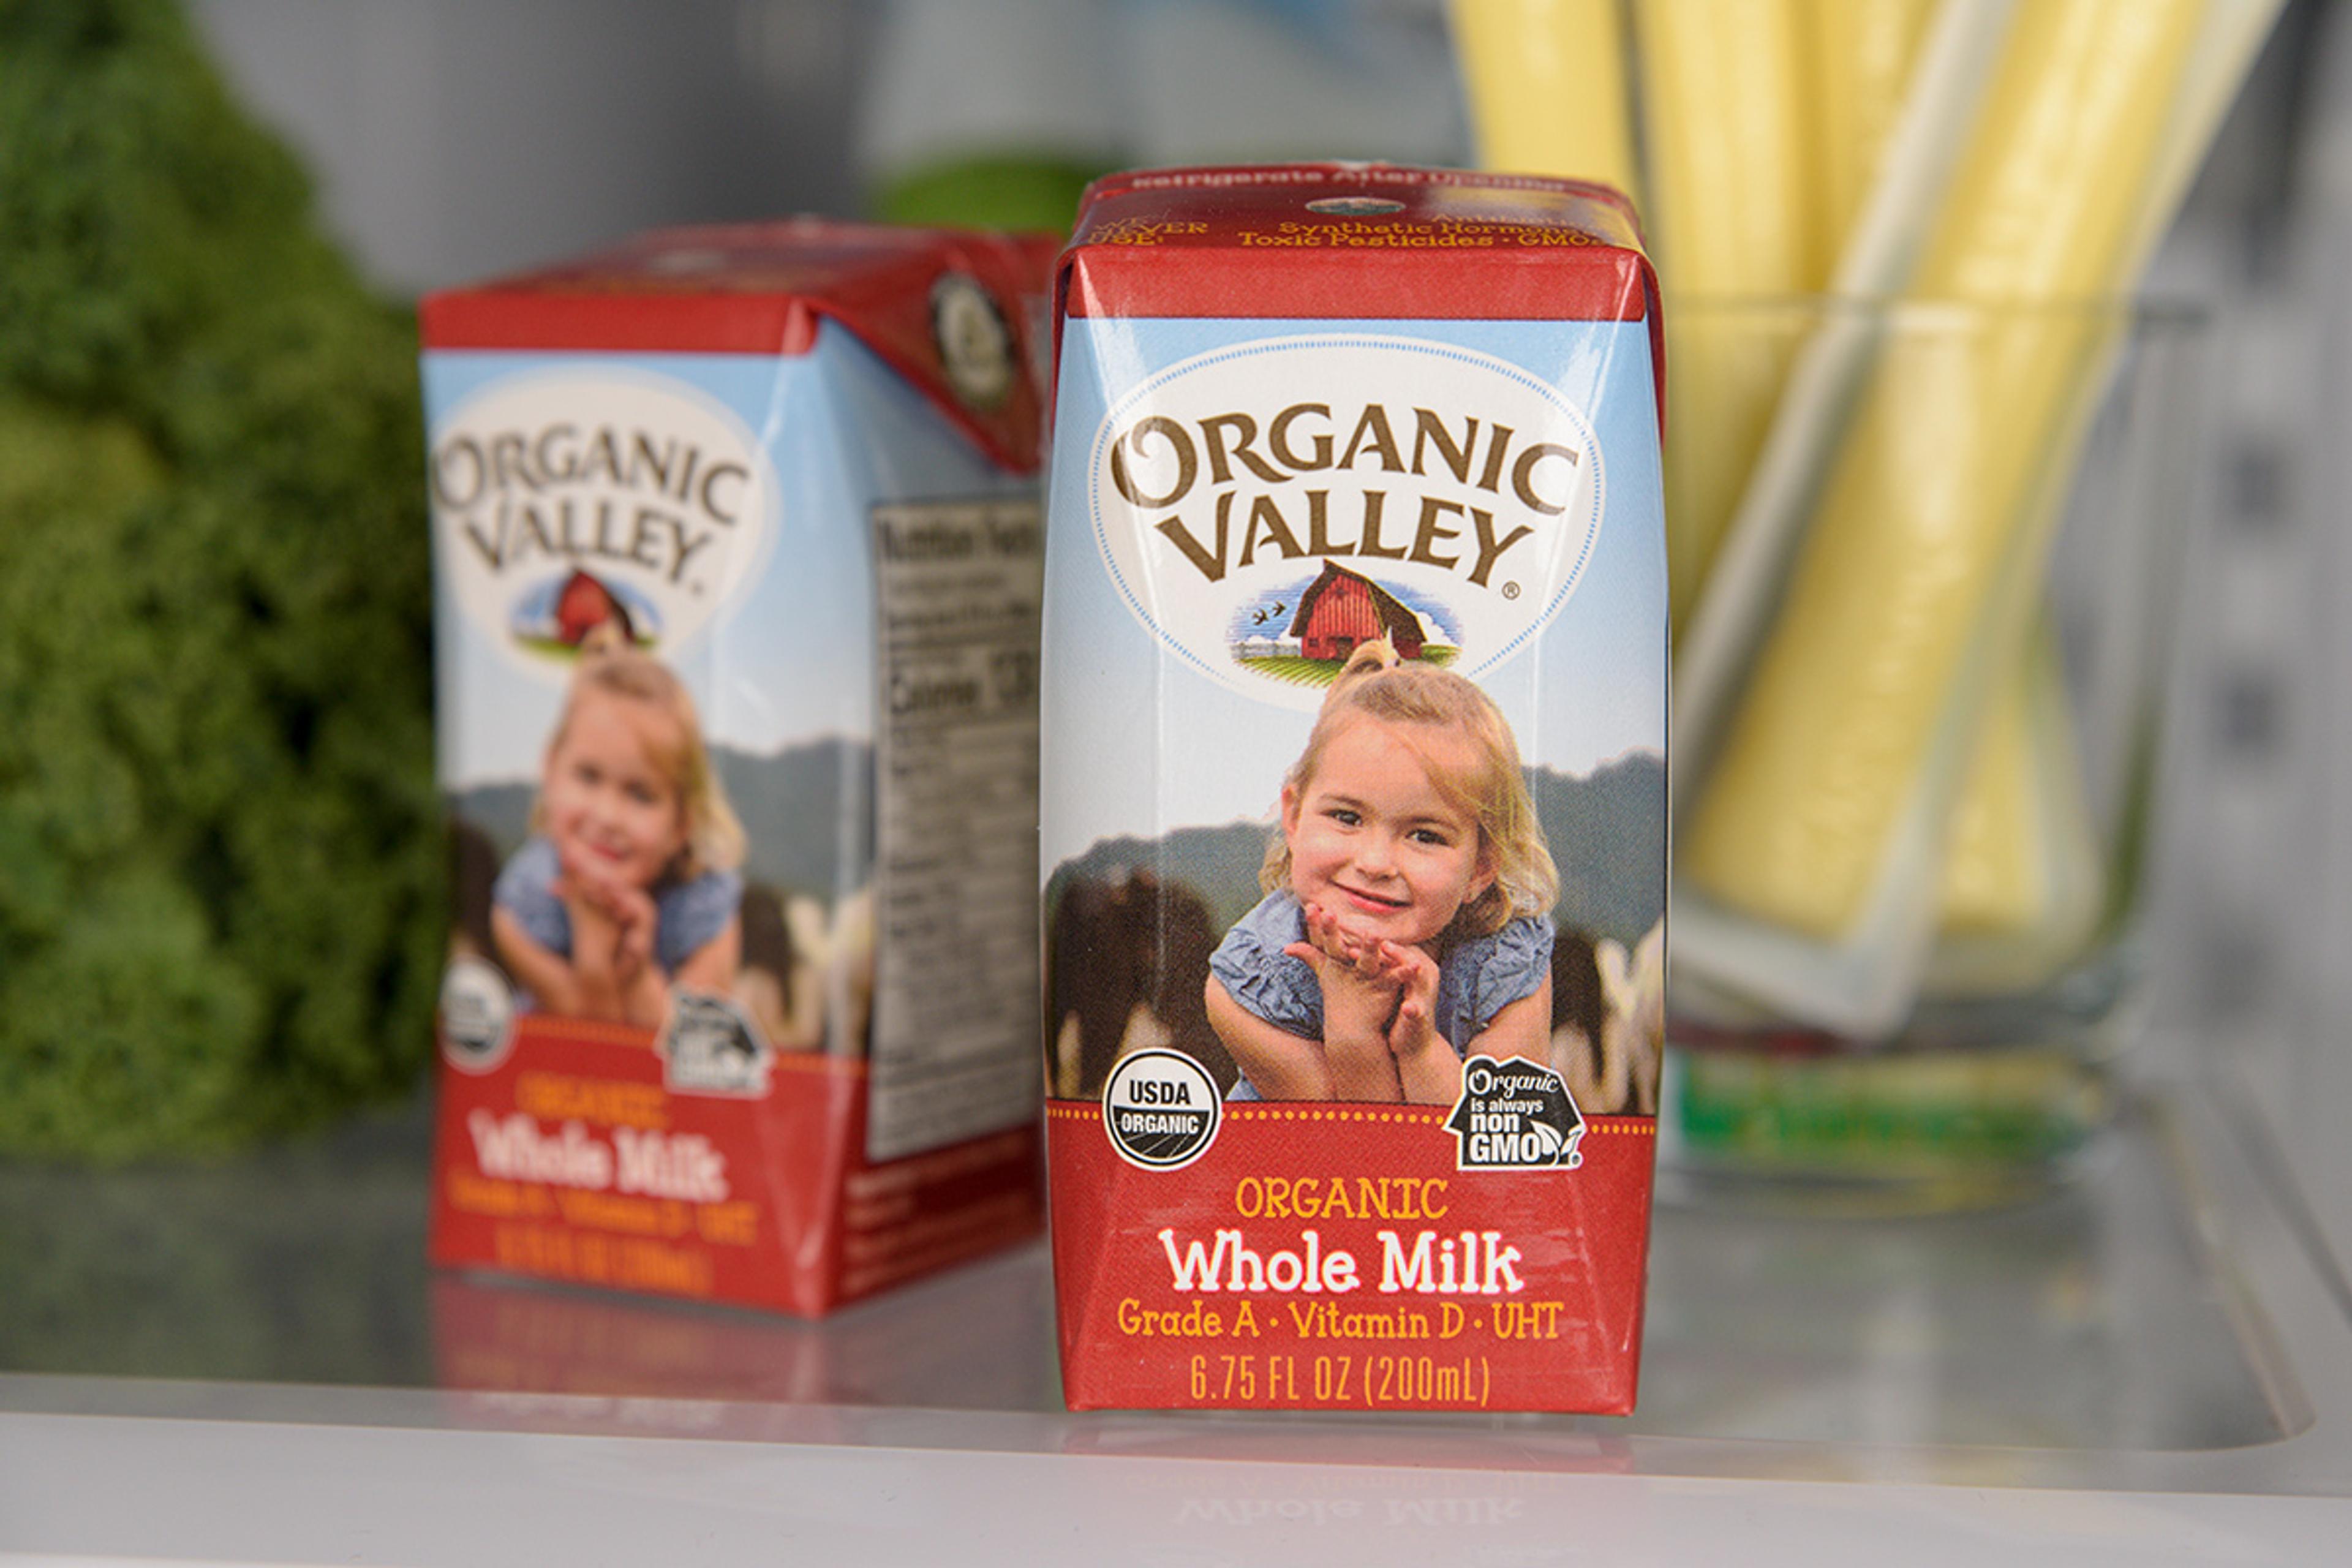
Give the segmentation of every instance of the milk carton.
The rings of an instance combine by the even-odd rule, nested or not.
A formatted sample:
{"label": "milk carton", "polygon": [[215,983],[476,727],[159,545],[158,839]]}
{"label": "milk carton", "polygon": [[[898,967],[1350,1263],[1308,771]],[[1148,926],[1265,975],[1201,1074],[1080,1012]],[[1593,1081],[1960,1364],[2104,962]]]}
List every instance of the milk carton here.
{"label": "milk carton", "polygon": [[1065,1389],[1073,1406],[1627,1411],[1634,1399],[1656,1110],[1665,876],[1666,580],[1660,495],[1660,342],[1656,288],[1622,197],[1575,183],[1355,164],[1120,174],[1093,187],[1058,277],[1041,771],[1050,1185]]}
{"label": "milk carton", "polygon": [[1034,859],[1040,400],[1028,353],[1049,252],[987,237],[802,221],[658,233],[579,263],[430,298],[421,311],[435,552],[440,773],[453,818],[457,918],[440,1018],[441,1077],[430,1247],[436,1262],[812,1314],[1033,1233],[1039,1226]]}

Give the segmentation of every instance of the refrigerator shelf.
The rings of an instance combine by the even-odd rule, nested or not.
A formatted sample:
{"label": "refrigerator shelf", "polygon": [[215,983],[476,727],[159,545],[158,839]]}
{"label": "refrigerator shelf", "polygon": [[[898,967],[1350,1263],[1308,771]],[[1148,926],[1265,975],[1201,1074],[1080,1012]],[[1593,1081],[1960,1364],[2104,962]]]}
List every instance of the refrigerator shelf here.
{"label": "refrigerator shelf", "polygon": [[957,1271],[816,1323],[485,1278],[434,1275],[422,1265],[425,1121],[419,1112],[352,1125],[327,1141],[215,1166],[96,1173],[0,1166],[0,1552],[255,1560],[457,1561],[504,1540],[520,1555],[608,1560],[631,1541],[710,1541],[713,1562],[800,1542],[846,1561],[1120,1558],[1229,1561],[1343,1552],[1370,1562],[1427,1560],[1437,1531],[1466,1531],[1496,1561],[1545,1558],[1571,1538],[1654,1561],[1706,1560],[1737,1541],[1759,1561],[1841,1562],[2000,1549],[2026,1562],[2311,1561],[2352,1528],[2352,1304],[2340,1267],[2261,1145],[2262,1121],[2220,1070],[2144,1090],[2072,1187],[2022,1208],[1909,1220],[1811,1219],[1666,1203],[1657,1214],[1642,1406],[1633,1417],[1066,1414],[1057,1400],[1047,1260],[1041,1246]]}

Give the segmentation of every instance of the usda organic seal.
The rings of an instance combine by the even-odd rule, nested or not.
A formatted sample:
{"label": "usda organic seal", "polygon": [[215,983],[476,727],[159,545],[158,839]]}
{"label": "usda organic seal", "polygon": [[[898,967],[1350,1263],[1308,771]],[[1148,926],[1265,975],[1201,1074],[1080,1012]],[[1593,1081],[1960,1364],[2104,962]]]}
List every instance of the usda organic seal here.
{"label": "usda organic seal", "polygon": [[1138,1052],[1119,1061],[1106,1085],[1103,1100],[1105,1128],[1119,1156],[1140,1168],[1168,1170],[1189,1164],[1210,1148],[1219,1126],[1222,1102],[1214,1082],[1196,1060],[1174,1051],[1155,1049]]}
{"label": "usda organic seal", "polygon": [[504,975],[496,966],[475,957],[457,957],[446,967],[439,996],[438,1030],[443,1058],[453,1068],[474,1076],[490,1072],[505,1061],[513,1045],[514,995]]}

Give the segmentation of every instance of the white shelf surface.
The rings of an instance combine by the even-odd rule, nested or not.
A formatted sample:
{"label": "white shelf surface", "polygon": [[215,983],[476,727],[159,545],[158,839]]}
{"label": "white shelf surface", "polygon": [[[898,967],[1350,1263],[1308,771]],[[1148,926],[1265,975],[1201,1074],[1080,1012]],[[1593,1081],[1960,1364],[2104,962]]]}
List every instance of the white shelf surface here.
{"label": "white shelf surface", "polygon": [[0,1166],[0,1558],[282,1563],[1583,1563],[2249,1564],[2352,1561],[2352,1291],[2286,1162],[2274,1157],[2260,1113],[2220,1074],[2143,1096],[2074,1187],[2041,1203],[1997,1213],[1906,1220],[1804,1219],[1667,1203],[1657,1219],[1641,1412],[1632,1418],[1066,1414],[1056,1394],[1047,1268],[1040,1247],[961,1270],[816,1323],[431,1273],[422,1267],[424,1131],[417,1116],[353,1127],[329,1142],[217,1167],[90,1174]]}

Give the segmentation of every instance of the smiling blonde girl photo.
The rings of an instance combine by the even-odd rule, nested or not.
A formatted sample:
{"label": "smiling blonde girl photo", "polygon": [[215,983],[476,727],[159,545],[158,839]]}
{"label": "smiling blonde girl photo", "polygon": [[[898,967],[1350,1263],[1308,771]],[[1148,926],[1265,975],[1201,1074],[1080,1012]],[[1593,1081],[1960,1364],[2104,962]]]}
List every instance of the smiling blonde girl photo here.
{"label": "smiling blonde girl photo", "polygon": [[1432,665],[1402,661],[1384,639],[1357,648],[1332,684],[1302,752],[1280,787],[1280,824],[1259,879],[1266,897],[1228,931],[1213,958],[1205,994],[1210,1019],[1243,1073],[1232,1098],[1450,1104],[1457,1096],[1465,1055],[1544,1058],[1551,1026],[1550,961],[1558,878],[1523,777],[1517,743],[1501,712],[1472,681]]}
{"label": "smiling blonde girl photo", "polygon": [[530,837],[502,868],[493,892],[492,931],[499,957],[533,1005],[547,1012],[657,1029],[668,1013],[674,987],[725,996],[735,984],[740,953],[743,833],[712,768],[691,698],[673,671],[604,627],[585,640],[564,708],[545,749]]}

